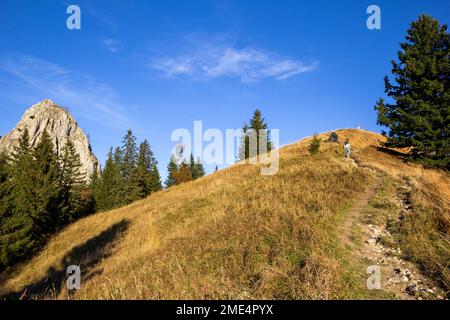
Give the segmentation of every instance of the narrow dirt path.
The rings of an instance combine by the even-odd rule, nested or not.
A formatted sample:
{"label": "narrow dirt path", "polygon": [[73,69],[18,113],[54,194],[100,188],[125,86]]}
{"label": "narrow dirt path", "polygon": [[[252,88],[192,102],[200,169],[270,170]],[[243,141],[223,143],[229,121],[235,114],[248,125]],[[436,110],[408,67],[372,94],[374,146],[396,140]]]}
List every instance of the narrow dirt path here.
{"label": "narrow dirt path", "polygon": [[[423,299],[443,299],[444,295],[443,291],[433,285],[433,281],[424,276],[416,266],[411,262],[403,259],[401,250],[393,238],[386,221],[381,225],[373,225],[368,222],[367,211],[371,199],[375,197],[384,183],[383,175],[375,172],[377,177],[374,182],[349,211],[341,227],[341,241],[351,252],[352,259],[362,268],[361,273],[365,274],[367,266],[377,266],[381,273],[381,290],[390,295],[404,300]],[[409,197],[410,193],[410,186],[406,183],[398,187],[397,193],[392,197],[397,200],[398,209],[396,215],[388,219],[392,220],[399,220],[411,210]],[[384,244],[383,239],[388,239],[391,244],[388,246]],[[360,166],[353,159],[349,159],[354,166]],[[359,239],[355,239],[355,233],[359,235]],[[367,170],[374,172],[372,169],[361,167]]]}
{"label": "narrow dirt path", "polygon": [[347,246],[353,246],[354,242],[352,239],[353,228],[355,224],[360,218],[363,212],[367,208],[370,199],[374,197],[377,193],[383,182],[383,178],[378,175],[375,181],[369,188],[361,197],[355,205],[350,209],[344,222],[342,226],[341,239],[342,243]]}
{"label": "narrow dirt path", "polygon": [[[394,215],[390,217],[383,225],[376,225],[365,228],[365,232],[367,239],[365,244],[369,247],[368,254],[368,258],[375,263],[382,266],[382,271],[384,276],[385,288],[403,299],[416,299],[420,300],[425,299],[442,300],[445,296],[445,292],[441,288],[437,287],[433,280],[423,274],[416,264],[406,259],[398,243],[394,238],[391,232],[392,226],[400,223],[406,215],[412,214],[411,196],[412,188],[411,183],[409,179],[404,179],[397,186],[395,194],[392,196],[397,205],[397,209]],[[388,246],[383,243],[392,243]]]}
{"label": "narrow dirt path", "polygon": [[[365,273],[367,267],[374,266],[378,267],[381,273],[381,290],[391,295],[403,300],[411,300],[415,298],[408,294],[403,287],[397,285],[405,281],[404,275],[400,273],[399,265],[401,261],[397,256],[400,251],[385,248],[380,242],[381,236],[387,236],[388,234],[385,229],[366,222],[365,215],[371,199],[376,196],[381,187],[383,186],[384,180],[383,176],[377,175],[376,179],[369,188],[354,206],[350,210],[343,227],[343,243],[351,249],[352,258],[356,260],[362,267],[362,273]],[[354,236],[355,231],[362,237],[357,242]]]}

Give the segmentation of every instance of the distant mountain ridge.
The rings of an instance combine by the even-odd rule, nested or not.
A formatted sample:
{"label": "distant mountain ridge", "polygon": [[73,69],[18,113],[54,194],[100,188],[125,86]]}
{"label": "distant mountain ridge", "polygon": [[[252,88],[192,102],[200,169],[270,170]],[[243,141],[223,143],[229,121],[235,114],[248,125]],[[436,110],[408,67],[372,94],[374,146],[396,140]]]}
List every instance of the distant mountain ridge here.
{"label": "distant mountain ridge", "polygon": [[86,135],[72,116],[68,111],[59,106],[50,99],[46,99],[28,108],[21,119],[12,131],[0,138],[0,150],[5,150],[9,152],[13,152],[18,143],[24,129],[28,127],[31,147],[35,147],[39,141],[44,131],[47,131],[51,138],[55,148],[55,151],[58,155],[70,139],[72,141],[78,154],[79,154],[82,166],[81,169],[86,175],[87,181],[94,172],[100,172],[100,167],[98,161],[92,150]]}

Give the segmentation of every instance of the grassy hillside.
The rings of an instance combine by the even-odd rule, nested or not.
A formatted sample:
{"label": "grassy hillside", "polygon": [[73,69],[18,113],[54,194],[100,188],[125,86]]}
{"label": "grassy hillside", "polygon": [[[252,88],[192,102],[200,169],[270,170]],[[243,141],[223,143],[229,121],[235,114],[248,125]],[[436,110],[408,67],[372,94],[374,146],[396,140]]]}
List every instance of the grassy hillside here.
{"label": "grassy hillside", "polygon": [[[349,209],[375,180],[375,173],[355,165],[352,161],[344,159],[341,145],[323,143],[319,154],[311,156],[306,152],[310,137],[280,149],[280,172],[273,176],[261,176],[258,166],[239,164],[195,181],[176,186],[120,209],[99,213],[76,222],[57,234],[39,254],[0,278],[0,294],[26,298],[125,299],[186,298],[190,299],[221,298],[333,299],[340,298],[370,298],[375,296],[364,288],[366,275],[352,262],[351,253],[340,240],[341,226]],[[449,250],[449,217],[450,185],[447,173],[424,169],[420,166],[403,163],[394,150],[383,150],[377,147],[384,138],[377,134],[360,130],[338,130],[340,140],[349,138],[355,151],[355,158],[360,165],[375,168],[396,181],[408,177],[414,187],[413,200],[414,215],[408,218],[399,230],[403,245],[410,258],[418,263],[443,285],[449,287],[450,277],[448,272]],[[65,289],[65,270],[69,264],[80,264],[82,272],[82,289],[69,296]]]}

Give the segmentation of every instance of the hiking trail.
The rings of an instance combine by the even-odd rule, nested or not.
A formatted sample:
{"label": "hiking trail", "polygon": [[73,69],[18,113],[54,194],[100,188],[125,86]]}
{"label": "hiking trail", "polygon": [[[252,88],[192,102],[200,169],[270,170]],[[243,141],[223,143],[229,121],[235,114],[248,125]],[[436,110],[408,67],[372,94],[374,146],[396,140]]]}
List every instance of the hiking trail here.
{"label": "hiking trail", "polygon": [[[433,281],[425,276],[414,263],[405,260],[399,245],[392,235],[389,229],[389,223],[385,222],[381,225],[375,225],[368,222],[370,217],[366,211],[371,199],[375,197],[384,183],[384,178],[383,174],[354,160],[353,158],[349,158],[351,165],[368,170],[376,174],[376,179],[349,211],[342,225],[341,240],[344,245],[351,250],[351,255],[363,268],[362,272],[366,279],[371,275],[366,273],[366,268],[370,266],[376,266],[380,268],[381,276],[381,290],[402,300],[445,299],[445,292],[436,286]],[[388,221],[401,221],[405,215],[409,214],[412,210],[410,197],[412,188],[409,180],[405,179],[398,188],[394,197],[397,205],[395,216],[388,217]],[[355,229],[359,230],[361,241],[355,241],[353,233]],[[384,244],[383,238],[394,244],[389,246]]]}

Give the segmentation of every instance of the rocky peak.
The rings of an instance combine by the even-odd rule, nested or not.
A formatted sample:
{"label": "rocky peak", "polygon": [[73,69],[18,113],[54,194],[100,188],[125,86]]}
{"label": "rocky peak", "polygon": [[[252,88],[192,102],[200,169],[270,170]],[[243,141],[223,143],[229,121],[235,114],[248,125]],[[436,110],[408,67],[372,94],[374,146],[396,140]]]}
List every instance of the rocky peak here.
{"label": "rocky peak", "polygon": [[17,145],[24,129],[27,127],[30,135],[30,145],[35,148],[45,130],[51,138],[55,147],[55,152],[59,154],[69,140],[73,142],[76,150],[80,156],[82,167],[82,171],[86,173],[87,180],[94,172],[99,172],[100,168],[97,159],[93,153],[87,137],[83,131],[71,115],[69,111],[59,106],[49,99],[45,99],[27,109],[21,119],[13,130],[6,135],[0,138],[0,150],[6,150],[11,153]]}

